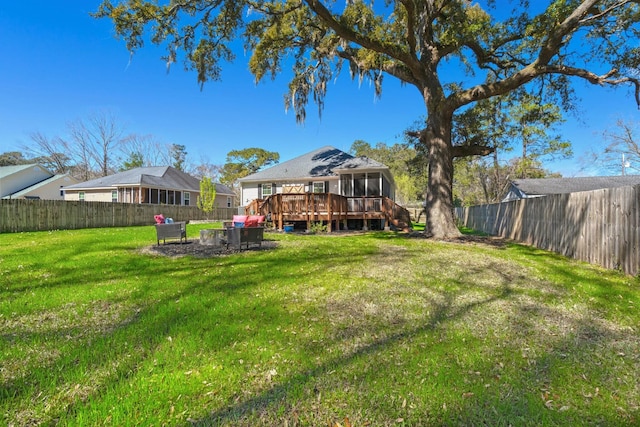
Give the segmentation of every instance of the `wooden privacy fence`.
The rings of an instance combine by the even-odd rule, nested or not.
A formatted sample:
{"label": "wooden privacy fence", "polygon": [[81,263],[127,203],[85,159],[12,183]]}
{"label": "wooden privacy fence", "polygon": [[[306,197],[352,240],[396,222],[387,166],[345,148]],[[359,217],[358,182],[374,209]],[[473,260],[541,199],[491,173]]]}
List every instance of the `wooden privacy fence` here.
{"label": "wooden privacy fence", "polygon": [[49,230],[145,225],[150,225],[154,223],[154,215],[160,214],[178,221],[205,220],[230,220],[237,209],[229,208],[218,208],[209,214],[205,213],[195,206],[138,204],[102,202],[12,199],[10,200],[0,200],[0,232],[44,231]]}
{"label": "wooden privacy fence", "polygon": [[456,209],[456,214],[463,225],[472,229],[518,241],[611,269],[619,269],[630,275],[638,275],[640,271],[640,186],[634,186],[532,198],[497,204],[482,205]]}

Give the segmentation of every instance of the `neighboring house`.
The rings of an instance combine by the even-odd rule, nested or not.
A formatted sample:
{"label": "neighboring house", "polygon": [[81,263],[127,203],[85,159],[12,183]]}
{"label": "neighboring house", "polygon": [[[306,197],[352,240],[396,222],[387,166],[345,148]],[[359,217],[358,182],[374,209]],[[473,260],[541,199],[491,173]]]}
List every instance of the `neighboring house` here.
{"label": "neighboring house", "polygon": [[237,198],[236,194],[232,189],[225,185],[216,182],[216,196],[214,206],[216,208],[233,208],[237,207],[236,198]]}
{"label": "neighboring house", "polygon": [[95,201],[129,203],[152,204],[187,205],[195,206],[200,193],[200,185],[198,179],[169,166],[162,167],[140,167],[112,175],[76,184],[65,188],[65,200],[72,201]]}
{"label": "neighboring house", "polygon": [[[305,226],[309,228],[312,222],[326,222],[331,230],[333,220],[339,228],[377,228],[392,225],[401,228],[409,228],[408,212],[394,203],[395,187],[393,178],[388,167],[367,157],[355,157],[331,146],[327,146],[242,178],[239,181],[241,188],[241,202],[248,214],[263,214],[271,216],[281,229],[284,222],[298,223],[299,227]],[[400,224],[398,215],[402,209],[407,215]]]}
{"label": "neighboring house", "polygon": [[67,174],[53,174],[45,168],[37,164],[29,164],[25,165],[4,166],[0,167],[0,198],[9,199],[29,199],[60,200],[64,199],[63,193],[65,188],[78,182],[78,180]]}
{"label": "neighboring house", "polygon": [[539,197],[554,194],[563,194],[586,191],[627,186],[634,186],[640,184],[640,175],[630,175],[626,176],[585,177],[565,178],[520,179],[512,181],[502,202],[526,198]]}

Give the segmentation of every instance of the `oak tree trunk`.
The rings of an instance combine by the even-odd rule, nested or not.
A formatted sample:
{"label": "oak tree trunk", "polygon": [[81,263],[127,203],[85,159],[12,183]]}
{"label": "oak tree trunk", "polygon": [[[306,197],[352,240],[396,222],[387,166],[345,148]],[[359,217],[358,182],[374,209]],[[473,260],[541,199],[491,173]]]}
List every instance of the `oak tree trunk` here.
{"label": "oak tree trunk", "polygon": [[427,130],[424,142],[428,148],[429,161],[428,180],[428,185],[425,210],[426,214],[426,222],[425,233],[436,239],[458,238],[461,234],[456,225],[453,201],[453,160],[451,138],[452,121],[437,114],[429,114]]}

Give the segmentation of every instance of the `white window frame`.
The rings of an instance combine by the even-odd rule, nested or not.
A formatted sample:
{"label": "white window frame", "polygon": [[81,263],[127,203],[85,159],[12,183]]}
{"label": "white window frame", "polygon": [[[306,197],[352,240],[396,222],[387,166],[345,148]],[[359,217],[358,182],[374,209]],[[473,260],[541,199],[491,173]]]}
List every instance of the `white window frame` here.
{"label": "white window frame", "polygon": [[187,191],[183,192],[183,197],[185,207],[186,206],[190,206],[190,192],[185,192]]}
{"label": "white window frame", "polygon": [[[265,196],[270,196],[273,194],[272,187],[273,184],[271,183],[264,183],[262,184],[261,185],[261,192],[262,198],[265,198]],[[268,189],[268,192],[265,192],[265,189]]]}
{"label": "white window frame", "polygon": [[232,205],[232,198],[231,196],[227,196],[227,208],[230,208],[234,207]]}
{"label": "white window frame", "polygon": [[85,193],[84,191],[80,191],[79,193],[78,191],[78,200],[81,201],[85,201]]}
{"label": "white window frame", "polygon": [[118,201],[118,190],[112,190],[111,193],[111,201],[114,203]]}
{"label": "white window frame", "polygon": [[[325,193],[325,182],[323,181],[316,181],[312,183],[312,192],[315,193]],[[321,186],[321,191],[317,191],[316,186],[319,185]]]}

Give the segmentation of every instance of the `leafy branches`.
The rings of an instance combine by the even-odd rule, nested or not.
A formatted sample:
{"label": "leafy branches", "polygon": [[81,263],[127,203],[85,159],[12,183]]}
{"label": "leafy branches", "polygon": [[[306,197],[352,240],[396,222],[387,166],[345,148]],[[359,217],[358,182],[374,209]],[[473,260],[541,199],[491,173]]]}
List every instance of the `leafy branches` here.
{"label": "leafy branches", "polygon": [[[197,71],[197,81],[201,86],[208,80],[220,80],[221,74],[220,61],[232,61],[235,56],[229,44],[238,36],[238,31],[244,27],[243,12],[247,2],[229,0],[187,1],[175,2],[162,6],[154,2],[135,0],[129,0],[115,4],[110,0],[104,0],[93,16],[99,18],[109,17],[114,21],[116,33],[125,39],[127,47],[131,53],[144,46],[145,40],[144,35],[150,26],[150,41],[155,44],[166,44],[167,54],[162,58],[166,61],[168,69],[177,59],[179,51],[185,52],[185,69]],[[186,19],[187,23],[181,24]]]}

